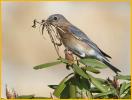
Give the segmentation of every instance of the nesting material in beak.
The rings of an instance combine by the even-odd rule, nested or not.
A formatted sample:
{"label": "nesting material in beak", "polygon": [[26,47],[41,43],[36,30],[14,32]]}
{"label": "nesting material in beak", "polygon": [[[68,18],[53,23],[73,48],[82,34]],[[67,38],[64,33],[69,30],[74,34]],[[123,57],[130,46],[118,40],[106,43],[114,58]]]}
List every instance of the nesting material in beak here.
{"label": "nesting material in beak", "polygon": [[57,31],[57,27],[56,27],[52,25],[51,25],[50,21],[46,20],[43,20],[40,22],[35,19],[33,22],[33,26],[31,27],[36,28],[37,27],[36,23],[37,24],[41,25],[39,27],[41,31],[41,33],[44,37],[44,32],[45,28],[50,37],[50,39],[53,44],[58,56],[60,57],[59,50],[59,46],[63,45],[62,44],[61,39]]}

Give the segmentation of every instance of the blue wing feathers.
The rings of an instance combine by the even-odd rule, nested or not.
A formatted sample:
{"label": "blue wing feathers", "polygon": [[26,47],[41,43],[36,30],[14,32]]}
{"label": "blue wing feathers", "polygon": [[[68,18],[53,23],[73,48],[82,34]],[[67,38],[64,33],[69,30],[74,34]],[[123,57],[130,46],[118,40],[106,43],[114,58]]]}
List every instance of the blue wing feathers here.
{"label": "blue wing feathers", "polygon": [[86,34],[76,27],[72,25],[70,27],[69,25],[68,31],[72,33],[74,37],[75,37],[85,42],[86,43],[96,51],[100,54],[105,57],[111,58],[109,55],[104,52],[94,43],[88,38]]}

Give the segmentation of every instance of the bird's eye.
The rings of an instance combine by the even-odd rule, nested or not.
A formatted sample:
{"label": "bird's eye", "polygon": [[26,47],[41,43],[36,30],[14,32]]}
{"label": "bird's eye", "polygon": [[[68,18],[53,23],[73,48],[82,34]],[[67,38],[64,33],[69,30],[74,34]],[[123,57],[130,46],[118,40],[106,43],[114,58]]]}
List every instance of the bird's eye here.
{"label": "bird's eye", "polygon": [[52,19],[56,20],[59,18],[55,17]]}

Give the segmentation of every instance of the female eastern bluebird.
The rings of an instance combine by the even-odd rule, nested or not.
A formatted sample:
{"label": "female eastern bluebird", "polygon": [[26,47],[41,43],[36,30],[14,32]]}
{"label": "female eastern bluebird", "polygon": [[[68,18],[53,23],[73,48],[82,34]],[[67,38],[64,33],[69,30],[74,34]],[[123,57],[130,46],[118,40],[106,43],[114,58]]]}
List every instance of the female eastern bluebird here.
{"label": "female eastern bluebird", "polygon": [[102,62],[112,69],[115,73],[120,72],[120,70],[115,67],[111,64],[110,63],[108,59],[106,58],[112,58],[104,52],[94,43],[88,38],[86,34],[76,27],[69,22],[63,15],[59,14],[54,14],[48,17],[47,22],[55,27],[61,38],[62,42],[68,51],[69,50],[73,52],[73,54],[74,54],[82,58],[88,57],[92,57]]}

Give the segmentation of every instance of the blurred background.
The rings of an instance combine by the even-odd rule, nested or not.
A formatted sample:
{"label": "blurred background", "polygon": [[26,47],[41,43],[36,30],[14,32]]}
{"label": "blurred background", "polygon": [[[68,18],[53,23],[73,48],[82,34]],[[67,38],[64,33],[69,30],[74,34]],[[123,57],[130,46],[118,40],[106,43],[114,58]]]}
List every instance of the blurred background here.
{"label": "blurred background", "polygon": [[[34,66],[48,62],[54,61],[57,59],[57,55],[51,42],[46,32],[44,34],[45,38],[44,40],[42,36],[38,29],[34,29],[31,27],[33,23],[32,23],[34,19],[40,20],[45,19],[50,15],[56,13],[63,14],[70,22],[78,27],[82,30],[103,50],[112,57],[111,61],[113,65],[114,65],[122,71],[121,74],[130,74],[130,4],[127,2],[122,2],[118,3],[118,2],[113,3],[93,2],[29,2],[3,2],[2,5],[2,97],[5,97],[5,85],[7,84],[10,89],[15,89],[17,93],[21,95],[26,94],[34,94],[37,96],[49,96],[54,91],[46,85],[54,84],[58,84],[67,74],[72,71],[66,70],[65,66],[61,64],[53,67],[35,71],[33,68]],[[105,78],[113,76],[115,74],[108,68],[103,70],[101,74],[96,77],[101,77]],[[60,47],[61,54],[63,54],[64,47]]]}

